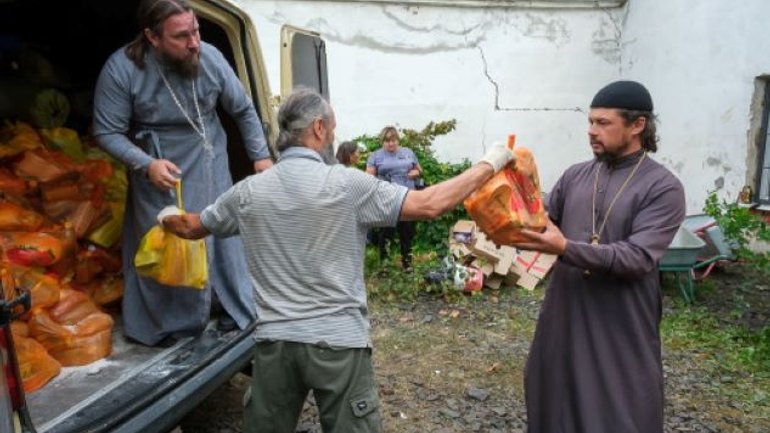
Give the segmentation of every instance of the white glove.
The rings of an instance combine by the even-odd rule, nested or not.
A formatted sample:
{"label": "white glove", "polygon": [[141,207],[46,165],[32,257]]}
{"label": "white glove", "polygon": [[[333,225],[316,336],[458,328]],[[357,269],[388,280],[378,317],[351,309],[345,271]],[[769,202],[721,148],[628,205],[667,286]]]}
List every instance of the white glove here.
{"label": "white glove", "polygon": [[163,220],[165,217],[179,215],[183,215],[184,211],[176,206],[170,205],[165,207],[159,212],[157,216],[157,220],[160,226],[163,226]]}
{"label": "white glove", "polygon": [[495,174],[508,164],[516,159],[514,152],[503,144],[499,142],[495,142],[492,146],[479,161],[487,163],[493,167]]}

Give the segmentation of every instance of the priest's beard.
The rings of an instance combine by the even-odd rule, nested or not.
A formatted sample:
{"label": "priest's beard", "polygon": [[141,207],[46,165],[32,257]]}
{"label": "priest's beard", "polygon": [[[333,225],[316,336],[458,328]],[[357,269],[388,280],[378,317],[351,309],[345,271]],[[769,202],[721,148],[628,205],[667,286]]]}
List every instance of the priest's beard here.
{"label": "priest's beard", "polygon": [[186,78],[192,78],[197,77],[200,63],[200,54],[198,53],[188,59],[182,59],[172,58],[164,53],[162,55],[164,62],[168,64],[176,73]]}
{"label": "priest's beard", "polygon": [[601,153],[595,154],[595,159],[599,162],[606,163],[610,165],[611,165],[615,162],[618,157],[616,155],[605,152]]}
{"label": "priest's beard", "polygon": [[611,151],[604,148],[602,152],[594,152],[595,157],[597,161],[609,164],[610,165],[614,164],[619,159],[628,154],[628,151],[631,145],[629,142],[625,142],[619,147]]}

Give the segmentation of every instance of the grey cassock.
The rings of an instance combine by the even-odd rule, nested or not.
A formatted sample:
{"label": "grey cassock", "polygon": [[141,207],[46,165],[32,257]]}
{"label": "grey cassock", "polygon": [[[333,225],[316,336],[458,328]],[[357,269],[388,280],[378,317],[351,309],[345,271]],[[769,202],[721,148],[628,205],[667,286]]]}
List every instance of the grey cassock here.
{"label": "grey cassock", "polygon": [[618,161],[611,169],[606,163],[591,161],[573,165],[560,178],[549,196],[549,215],[570,242],[566,251],[555,264],[540,313],[526,368],[525,386],[529,433],[660,433],[663,429],[663,381],[659,327],[662,309],[657,263],[669,245],[685,215],[684,191],[680,181],[664,167],[647,156],[611,210],[599,245],[591,245],[592,197],[597,167],[602,166],[598,182],[596,204],[597,231],[611,201],[641,156],[640,152]]}
{"label": "grey cassock", "polygon": [[140,239],[156,223],[156,215],[164,206],[177,204],[173,193],[157,190],[147,179],[146,168],[154,158],[169,159],[181,169],[184,207],[189,212],[199,212],[233,184],[228,164],[226,135],[215,110],[218,104],[232,116],[239,128],[249,156],[253,160],[268,158],[269,154],[263,132],[252,102],[222,54],[211,45],[202,42],[200,69],[195,81],[198,105],[210,145],[206,145],[177,105],[159,74],[162,70],[181,105],[198,127],[198,114],[192,94],[192,80],[176,74],[150,53],[145,56],[146,66],[141,70],[126,57],[122,48],[110,57],[103,68],[97,83],[94,102],[94,134],[103,148],[129,168],[129,189],[123,234],[123,268],[125,283],[123,318],[125,335],[151,346],[169,335],[181,336],[199,333],[208,322],[212,287],[222,305],[242,329],[256,318],[252,287],[246,268],[240,238],[206,238],[209,263],[209,285],[204,291],[159,285],[149,278],[137,276],[133,261]]}

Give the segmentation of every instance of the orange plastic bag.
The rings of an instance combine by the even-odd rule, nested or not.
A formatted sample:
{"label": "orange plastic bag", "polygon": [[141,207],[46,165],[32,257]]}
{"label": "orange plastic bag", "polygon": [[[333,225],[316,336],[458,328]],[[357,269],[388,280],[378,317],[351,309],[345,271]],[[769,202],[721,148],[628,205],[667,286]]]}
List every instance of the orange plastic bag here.
{"label": "orange plastic bag", "polygon": [[[170,286],[189,287],[202,290],[208,282],[208,272],[206,247],[204,239],[194,240],[188,240],[178,237],[157,224],[149,230],[141,240],[134,261],[138,274],[153,279],[162,284]],[[177,193],[178,207],[182,209],[180,182],[177,182]]]}
{"label": "orange plastic bag", "polygon": [[36,231],[46,223],[46,219],[41,215],[34,211],[26,209],[16,204],[8,202],[0,202],[0,231]]}
{"label": "orange plastic bag", "polygon": [[24,232],[11,235],[9,241],[6,245],[5,253],[8,260],[12,263],[24,266],[38,266],[43,267],[51,265],[59,261],[65,252],[64,240],[52,234],[41,232],[34,232],[22,233]]}
{"label": "orange plastic bag", "polygon": [[11,172],[4,168],[0,168],[0,191],[6,194],[10,194],[18,196],[23,196],[28,190],[28,186],[26,181],[13,175]]}
{"label": "orange plastic bag", "polygon": [[[499,245],[506,245],[526,240],[519,231],[524,228],[537,231],[544,230],[547,218],[541,198],[539,177],[532,152],[523,147],[514,148],[517,159],[514,167],[509,166],[500,171],[462,202],[471,217],[490,240]],[[510,134],[508,142],[509,148],[513,148],[515,136]]]}
{"label": "orange plastic bag", "polygon": [[60,373],[61,367],[60,363],[54,359],[40,343],[33,339],[14,334],[14,342],[19,369],[22,380],[22,386],[25,392],[30,393],[35,391],[41,388]]}
{"label": "orange plastic bag", "polygon": [[34,128],[26,123],[20,122],[12,123],[6,122],[4,126],[0,128],[0,158],[12,156],[16,155],[25,151],[35,149],[43,146],[42,139]]}
{"label": "orange plastic bag", "polygon": [[110,315],[103,313],[92,313],[72,325],[63,325],[56,322],[46,310],[37,310],[28,323],[30,336],[34,337],[49,353],[54,358],[63,366],[85,365],[107,356],[111,353],[112,347],[111,335],[113,324],[113,320]]}
{"label": "orange plastic bag", "polygon": [[35,308],[47,307],[56,304],[60,298],[61,284],[58,278],[54,276],[40,272],[34,269],[26,268],[18,266],[10,266],[10,274],[13,280],[14,286],[19,290],[25,290],[30,292],[32,307]]}
{"label": "orange plastic bag", "polygon": [[96,279],[88,285],[89,294],[90,293],[94,302],[98,305],[102,306],[107,305],[120,299],[123,297],[124,289],[123,278],[116,276],[107,276]]}
{"label": "orange plastic bag", "polygon": [[87,293],[81,292],[77,290],[69,289],[63,289],[60,295],[60,299],[58,303],[49,308],[49,313],[52,319],[60,324],[67,325],[74,325],[92,313],[101,312],[98,307]]}

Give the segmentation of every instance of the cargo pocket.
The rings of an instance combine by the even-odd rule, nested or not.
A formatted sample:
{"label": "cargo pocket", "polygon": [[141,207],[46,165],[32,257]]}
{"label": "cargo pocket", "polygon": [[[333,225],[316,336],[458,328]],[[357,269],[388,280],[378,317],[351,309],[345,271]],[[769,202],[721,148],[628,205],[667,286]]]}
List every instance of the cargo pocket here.
{"label": "cargo pocket", "polygon": [[368,391],[355,397],[350,400],[350,406],[355,419],[355,427],[350,430],[357,432],[381,432],[382,425],[378,409],[378,399],[376,395],[373,391]]}

